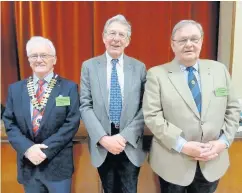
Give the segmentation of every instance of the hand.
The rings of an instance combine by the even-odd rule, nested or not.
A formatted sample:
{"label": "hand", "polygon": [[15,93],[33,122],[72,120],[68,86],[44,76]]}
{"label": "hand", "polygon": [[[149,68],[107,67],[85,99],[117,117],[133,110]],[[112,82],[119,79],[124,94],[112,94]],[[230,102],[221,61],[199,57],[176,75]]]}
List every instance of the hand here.
{"label": "hand", "polygon": [[119,143],[120,145],[125,147],[127,142],[125,138],[119,134],[114,135],[112,137],[116,139]]}
{"label": "hand", "polygon": [[99,142],[101,145],[111,153],[115,155],[120,153],[124,150],[125,146],[125,144],[118,140],[121,140],[116,136],[103,136]]}
{"label": "hand", "polygon": [[41,149],[45,149],[49,147],[44,144],[36,144],[32,146],[25,152],[25,157],[29,159],[34,165],[38,165],[44,161],[47,157],[41,150]]}
{"label": "hand", "polygon": [[209,151],[205,152],[204,152],[199,156],[195,158],[196,160],[203,161],[207,161],[212,160],[218,156],[225,148],[226,150],[226,144],[223,142],[219,140],[215,140],[217,141],[210,141],[209,144],[211,144],[211,147]]}
{"label": "hand", "polygon": [[196,158],[194,157],[198,157],[203,153],[209,151],[211,147],[211,144],[207,143],[205,143],[207,144],[198,142],[192,141],[185,143],[183,147],[181,152],[187,155]]}

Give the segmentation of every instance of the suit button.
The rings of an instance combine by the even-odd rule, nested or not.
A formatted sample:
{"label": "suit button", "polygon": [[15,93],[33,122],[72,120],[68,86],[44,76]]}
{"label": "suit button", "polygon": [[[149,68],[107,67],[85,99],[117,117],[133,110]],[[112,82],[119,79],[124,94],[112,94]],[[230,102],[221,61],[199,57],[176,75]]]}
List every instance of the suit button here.
{"label": "suit button", "polygon": [[204,123],[204,121],[201,121],[201,125],[205,124]]}

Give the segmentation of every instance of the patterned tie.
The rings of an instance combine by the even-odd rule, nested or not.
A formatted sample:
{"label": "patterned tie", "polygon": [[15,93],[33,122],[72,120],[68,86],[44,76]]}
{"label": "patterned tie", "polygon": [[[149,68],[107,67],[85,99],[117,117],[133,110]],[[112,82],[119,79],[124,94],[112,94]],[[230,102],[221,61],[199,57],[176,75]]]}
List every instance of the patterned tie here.
{"label": "patterned tie", "polygon": [[112,122],[115,124],[116,128],[118,128],[120,124],[120,120],[122,108],[122,98],[120,86],[119,84],[117,72],[116,65],[118,63],[118,59],[113,59],[111,60],[112,66],[111,80],[110,91],[109,113],[111,122]]}
{"label": "patterned tie", "polygon": [[[41,120],[44,112],[44,110],[40,111],[34,108],[33,111],[32,123],[33,127],[33,131],[35,135],[36,135],[39,129],[40,123]],[[43,97],[44,93],[44,89],[43,85],[45,84],[45,80],[39,80],[38,83],[38,88],[36,93],[36,97],[39,103],[40,103]]]}
{"label": "patterned tie", "polygon": [[198,82],[196,78],[194,73],[192,72],[196,69],[193,67],[187,67],[186,69],[188,72],[188,84],[192,94],[197,107],[199,113],[201,113],[201,94]]}

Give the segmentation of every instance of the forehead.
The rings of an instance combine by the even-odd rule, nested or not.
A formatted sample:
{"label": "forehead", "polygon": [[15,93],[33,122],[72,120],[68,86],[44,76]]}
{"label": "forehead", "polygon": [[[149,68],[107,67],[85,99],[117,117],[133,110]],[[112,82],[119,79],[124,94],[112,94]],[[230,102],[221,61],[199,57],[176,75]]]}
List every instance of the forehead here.
{"label": "forehead", "polygon": [[107,29],[110,31],[112,30],[116,31],[120,31],[125,32],[128,30],[127,26],[118,22],[112,22],[108,27]]}
{"label": "forehead", "polygon": [[201,33],[197,26],[192,24],[187,24],[189,25],[186,25],[176,31],[175,36],[176,37],[187,37],[196,36],[200,37],[201,35]]}
{"label": "forehead", "polygon": [[51,49],[48,44],[44,43],[34,43],[36,44],[32,44],[30,48],[29,54],[38,53],[51,53],[52,50]]}

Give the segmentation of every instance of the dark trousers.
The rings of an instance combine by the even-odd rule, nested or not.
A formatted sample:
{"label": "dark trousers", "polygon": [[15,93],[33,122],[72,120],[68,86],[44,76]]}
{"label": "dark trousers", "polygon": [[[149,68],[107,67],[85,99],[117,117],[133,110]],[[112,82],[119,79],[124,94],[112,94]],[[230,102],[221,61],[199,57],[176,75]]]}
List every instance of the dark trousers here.
{"label": "dark trousers", "polygon": [[[125,153],[126,152],[123,152],[118,155],[114,155],[110,153],[109,152],[103,164],[98,168],[98,172],[101,180],[102,181],[102,185],[105,193],[137,193],[137,189],[138,177],[140,169],[140,167],[137,167],[131,163]],[[119,133],[118,129],[114,128],[112,124],[112,135]]]}
{"label": "dark trousers", "polygon": [[201,171],[199,164],[197,164],[197,167],[195,177],[192,183],[188,186],[181,186],[177,185],[167,182],[163,179],[159,177],[161,190],[161,193],[214,193],[218,185],[219,180],[212,182],[208,182],[204,177]]}
{"label": "dark trousers", "polygon": [[25,193],[71,193],[71,179],[67,179],[62,181],[50,181],[39,179],[33,178],[26,184],[24,184]]}

